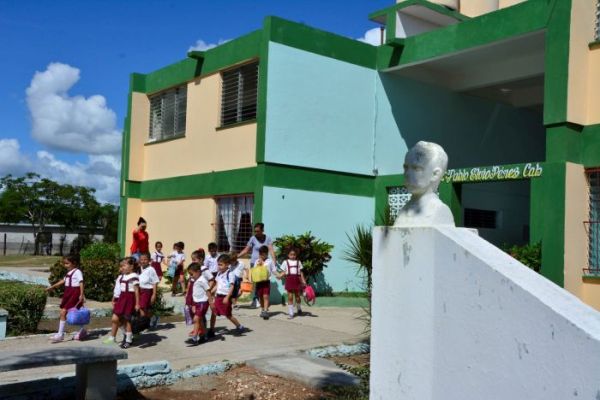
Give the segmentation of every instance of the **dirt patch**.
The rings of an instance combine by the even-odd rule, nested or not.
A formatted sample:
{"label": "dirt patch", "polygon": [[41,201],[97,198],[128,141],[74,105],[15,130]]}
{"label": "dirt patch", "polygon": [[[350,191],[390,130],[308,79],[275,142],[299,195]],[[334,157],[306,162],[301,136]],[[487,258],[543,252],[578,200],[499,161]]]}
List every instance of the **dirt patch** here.
{"label": "dirt patch", "polygon": [[[162,399],[185,400],[264,400],[275,399],[298,400],[332,400],[336,399],[355,400],[368,399],[368,387],[365,387],[366,381],[360,387],[338,388],[328,388],[324,390],[319,390],[311,388],[295,381],[265,374],[248,366],[239,366],[217,376],[204,376],[179,382],[173,386],[147,389],[132,393],[125,393],[119,396],[119,399],[138,399],[157,400]],[[369,354],[352,356],[332,358],[332,361],[349,368],[368,369]]]}

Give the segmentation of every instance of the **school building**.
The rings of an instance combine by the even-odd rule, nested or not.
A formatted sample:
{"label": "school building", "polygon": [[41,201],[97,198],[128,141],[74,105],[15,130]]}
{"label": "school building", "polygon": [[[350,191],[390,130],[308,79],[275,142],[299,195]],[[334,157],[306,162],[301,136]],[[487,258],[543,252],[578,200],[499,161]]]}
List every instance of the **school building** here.
{"label": "school building", "polygon": [[542,243],[542,274],[596,308],[600,306],[600,49],[597,0],[403,0],[368,17],[385,29],[379,47],[275,17],[267,17],[260,29],[204,52],[192,51],[184,59],[147,74],[132,74],[123,144],[119,241],[128,249],[137,218],[141,215],[148,220],[151,241],[162,240],[167,247],[179,239],[192,249],[216,240],[222,250],[241,249],[250,235],[252,222],[262,221],[273,238],[283,234],[298,234],[308,231],[335,246],[333,258],[325,272],[325,280],[335,291],[359,289],[354,267],[342,259],[348,236],[356,225],[380,221],[388,204],[395,213],[407,200],[401,169],[405,152],[419,140],[435,141],[447,150],[451,168],[440,188],[440,197],[451,206],[457,225],[478,228],[481,236],[498,245]]}

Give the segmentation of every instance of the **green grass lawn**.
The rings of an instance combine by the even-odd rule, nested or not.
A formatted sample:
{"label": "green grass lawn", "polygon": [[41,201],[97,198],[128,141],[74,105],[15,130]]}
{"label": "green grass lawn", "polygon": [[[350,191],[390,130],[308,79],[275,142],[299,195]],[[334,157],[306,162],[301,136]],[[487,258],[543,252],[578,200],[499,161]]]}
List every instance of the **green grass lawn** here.
{"label": "green grass lawn", "polygon": [[30,266],[39,267],[49,267],[53,265],[60,257],[56,256],[41,256],[19,255],[9,255],[5,256],[0,256],[0,267],[32,267]]}

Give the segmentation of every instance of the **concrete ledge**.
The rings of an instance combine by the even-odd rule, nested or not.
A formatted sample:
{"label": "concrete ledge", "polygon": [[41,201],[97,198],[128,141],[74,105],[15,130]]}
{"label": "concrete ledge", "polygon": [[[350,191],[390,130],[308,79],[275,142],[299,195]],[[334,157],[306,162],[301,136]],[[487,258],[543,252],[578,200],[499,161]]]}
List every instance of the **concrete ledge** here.
{"label": "concrete ledge", "polygon": [[320,358],[342,356],[348,356],[368,353],[370,350],[370,345],[367,343],[357,343],[359,344],[347,345],[344,344],[336,346],[330,346],[312,349],[305,352],[308,356],[315,358]]}
{"label": "concrete ledge", "polygon": [[47,278],[33,276],[28,274],[18,273],[10,271],[0,270],[0,280],[9,281],[16,281],[25,283],[32,284],[40,285],[45,287],[49,286],[49,282],[48,282]]}

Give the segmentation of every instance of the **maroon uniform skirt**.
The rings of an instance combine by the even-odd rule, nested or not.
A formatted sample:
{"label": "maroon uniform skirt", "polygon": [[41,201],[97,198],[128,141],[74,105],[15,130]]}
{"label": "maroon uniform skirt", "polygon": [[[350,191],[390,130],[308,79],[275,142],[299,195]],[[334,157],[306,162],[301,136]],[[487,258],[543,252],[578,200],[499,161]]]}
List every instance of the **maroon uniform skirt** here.
{"label": "maroon uniform skirt", "polygon": [[209,304],[207,300],[206,302],[197,302],[193,305],[195,305],[195,315],[201,318],[204,318],[209,308]]}
{"label": "maroon uniform skirt", "polygon": [[133,313],[134,313],[135,309],[135,293],[131,292],[122,292],[116,303],[113,308],[113,313],[121,317],[130,318]]}
{"label": "maroon uniform skirt", "polygon": [[61,300],[60,307],[62,309],[66,309],[68,310],[78,305],[80,301],[79,296],[80,298],[80,286],[74,287],[66,286]]}
{"label": "maroon uniform skirt", "polygon": [[287,275],[285,279],[285,290],[289,292],[295,292],[301,290],[301,283],[300,276],[298,275]]}
{"label": "maroon uniform skirt", "polygon": [[163,275],[163,273],[161,263],[157,262],[152,262],[151,265],[154,268],[159,279],[162,279]]}
{"label": "maroon uniform skirt", "polygon": [[195,280],[191,279],[190,280],[188,283],[188,287],[187,287],[185,303],[186,305],[192,307],[190,306],[194,305],[193,296],[193,291],[194,281]]}
{"label": "maroon uniform skirt", "polygon": [[270,296],[270,281],[266,280],[268,281],[257,282],[256,285],[256,293],[257,297]]}
{"label": "maroon uniform skirt", "polygon": [[151,298],[153,293],[153,289],[150,289],[140,288],[140,297],[139,301],[140,309],[147,311],[149,310],[152,304],[151,303]]}
{"label": "maroon uniform skirt", "polygon": [[232,303],[230,298],[227,304],[224,303],[224,299],[227,297],[223,295],[217,295],[215,301],[215,307],[216,315],[218,316],[222,316],[231,317],[232,315]]}

